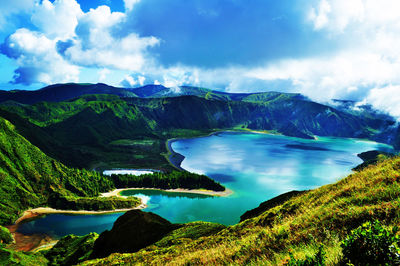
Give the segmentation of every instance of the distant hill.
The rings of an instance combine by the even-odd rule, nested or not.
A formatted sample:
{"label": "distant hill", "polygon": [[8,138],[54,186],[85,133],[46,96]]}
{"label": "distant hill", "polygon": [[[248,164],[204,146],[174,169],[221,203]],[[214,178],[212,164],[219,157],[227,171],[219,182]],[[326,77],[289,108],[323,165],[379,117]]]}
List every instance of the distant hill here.
{"label": "distant hill", "polygon": [[[301,95],[273,92],[253,94],[228,94],[220,93],[218,97],[202,97],[189,95],[185,96],[156,98],[124,97],[113,95],[87,95],[61,102],[42,102],[31,105],[20,104],[8,101],[0,105],[0,113],[16,125],[19,132],[48,154],[71,166],[95,168],[102,165],[108,167],[134,167],[157,168],[161,170],[172,170],[165,156],[167,152],[165,142],[168,138],[197,136],[210,133],[217,130],[253,130],[268,131],[301,138],[313,138],[313,135],[364,138],[390,143],[394,138],[393,126],[395,122],[391,117],[375,115],[369,112],[340,110],[333,107],[310,101]],[[132,145],[116,145],[112,143],[136,143]]]}
{"label": "distant hill", "polygon": [[174,88],[168,88],[161,85],[147,85],[135,88],[119,88],[100,83],[96,84],[86,84],[68,83],[66,84],[57,84],[48,86],[38,90],[32,91],[19,90],[11,91],[0,91],[0,102],[5,102],[10,101],[25,104],[34,104],[40,102],[59,102],[77,98],[84,95],[97,94],[102,94],[115,95],[121,97],[159,98],[186,96],[195,96],[208,99],[227,101],[245,101],[252,102],[270,100],[281,95],[290,95],[305,99],[305,97],[299,94],[293,94],[274,92],[246,93],[230,93],[213,90],[205,88],[189,86],[182,86]]}
{"label": "distant hill", "polygon": [[19,90],[13,91],[0,91],[0,102],[9,101],[13,101],[25,104],[33,104],[39,102],[45,101],[50,102],[59,102],[64,101],[84,95],[89,94],[110,94],[119,96],[124,97],[137,97],[134,93],[128,90],[122,88],[118,88],[106,85],[101,83],[95,84],[82,84],[69,83],[65,84],[57,84],[48,86],[38,90],[32,91]]}
{"label": "distant hill", "polygon": [[[400,143],[394,118],[376,111],[369,106],[356,106],[352,101],[337,101],[334,106],[326,105],[314,102],[300,94],[273,92],[247,93],[230,93],[189,86],[183,86],[176,88],[168,88],[161,85],[151,85],[130,89],[118,88],[102,84],[57,84],[35,91],[0,92],[0,115],[14,123],[18,132],[46,153],[69,166],[90,168],[107,167],[135,167],[156,168],[169,171],[172,167],[166,159],[167,151],[165,141],[170,138],[198,136],[220,130],[252,130],[265,131],[303,138],[311,138],[315,135],[360,138],[365,138],[391,144]],[[112,143],[140,143],[132,145],[116,145]]]}

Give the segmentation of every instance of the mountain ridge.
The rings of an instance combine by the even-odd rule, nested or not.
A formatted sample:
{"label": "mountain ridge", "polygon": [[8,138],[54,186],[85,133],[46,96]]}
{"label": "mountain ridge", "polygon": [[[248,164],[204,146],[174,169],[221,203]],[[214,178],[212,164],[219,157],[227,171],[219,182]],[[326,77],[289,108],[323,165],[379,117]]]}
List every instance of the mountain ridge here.
{"label": "mountain ridge", "polygon": [[[198,136],[221,130],[244,130],[267,131],[291,136],[312,139],[314,135],[359,138],[365,138],[390,144],[395,140],[394,120],[390,117],[362,111],[346,111],[311,101],[298,94],[289,94],[274,92],[257,94],[242,94],[235,100],[221,99],[217,97],[186,95],[157,98],[123,97],[105,94],[85,95],[62,102],[40,102],[31,105],[23,104],[12,104],[8,101],[0,104],[0,111],[18,127],[20,132],[46,152],[65,164],[75,167],[95,168],[99,164],[109,167],[142,167],[149,168],[156,167],[160,170],[171,170],[171,166],[165,156],[168,152],[164,143],[170,138]],[[137,145],[131,146],[111,145],[115,142],[123,139],[135,142],[150,140],[151,145]],[[40,141],[38,134],[42,134],[47,141]],[[35,130],[24,130],[25,125]],[[71,161],[65,154],[73,155]]]}

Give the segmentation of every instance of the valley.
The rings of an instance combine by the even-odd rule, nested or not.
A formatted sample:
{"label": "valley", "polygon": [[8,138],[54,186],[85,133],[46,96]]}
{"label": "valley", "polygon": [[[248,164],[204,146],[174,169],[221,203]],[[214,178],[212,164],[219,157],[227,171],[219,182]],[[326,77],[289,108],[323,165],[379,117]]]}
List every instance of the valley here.
{"label": "valley", "polygon": [[[374,149],[384,154],[395,153],[392,145],[397,147],[397,127],[394,119],[367,106],[357,110],[339,105],[332,106],[316,103],[300,95],[273,92],[246,94],[233,94],[192,87],[182,87],[179,94],[163,86],[149,86],[133,89],[115,88],[102,84],[59,84],[34,92],[0,93],[0,121],[4,134],[0,134],[2,154],[0,172],[4,181],[1,186],[2,208],[1,225],[11,225],[25,210],[42,207],[67,210],[40,212],[46,216],[20,223],[14,233],[62,240],[53,249],[28,255],[52,260],[65,241],[72,241],[68,234],[78,235],[74,248],[81,249],[90,238],[91,245],[86,250],[96,253],[97,233],[113,231],[117,221],[125,217],[121,209],[145,208],[144,213],[133,219],[147,228],[158,215],[172,224],[167,231],[182,230],[178,235],[169,236],[173,239],[195,234],[187,244],[192,245],[198,237],[211,240],[216,232],[247,227],[249,219],[258,219],[269,210],[259,209],[257,215],[243,220],[243,214],[265,201],[290,191],[304,191],[294,198],[301,198],[352,173],[351,169],[363,162],[356,155]],[[140,260],[147,261],[146,250],[140,259],[136,253],[122,257],[123,261]],[[17,251],[3,250],[4,257],[10,260],[19,256]],[[148,171],[139,176],[130,175],[122,169]],[[362,165],[368,171],[368,165],[385,162],[383,157]],[[98,197],[111,191],[117,191],[109,197]],[[179,250],[179,244],[173,240],[171,246]],[[111,263],[113,257],[96,263]],[[167,244],[161,244],[159,251],[164,252]],[[156,238],[161,241],[167,235],[163,233]],[[9,198],[10,188],[14,189],[14,196]],[[87,253],[86,259],[99,257]],[[275,205],[280,207],[289,198]],[[154,239],[144,246],[156,243]],[[81,212],[85,215],[70,215]],[[184,256],[184,261],[192,259]],[[206,190],[216,192],[202,193]]]}

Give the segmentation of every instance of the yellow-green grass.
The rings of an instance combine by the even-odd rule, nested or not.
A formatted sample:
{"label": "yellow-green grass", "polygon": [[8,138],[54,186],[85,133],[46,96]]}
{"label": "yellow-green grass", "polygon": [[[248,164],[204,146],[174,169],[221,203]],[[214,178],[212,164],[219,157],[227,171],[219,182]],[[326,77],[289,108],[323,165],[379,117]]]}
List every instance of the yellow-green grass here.
{"label": "yellow-green grass", "polygon": [[336,265],[342,257],[340,243],[350,231],[366,221],[378,219],[389,227],[399,225],[400,206],[400,157],[395,157],[365,168],[334,184],[324,186],[295,197],[280,205],[266,211],[259,216],[227,228],[215,235],[200,238],[196,240],[182,239],[167,247],[151,246],[132,254],[113,254],[106,258],[86,262],[85,265],[97,264],[106,265],[124,263],[160,264],[183,265],[188,263],[201,264],[250,264],[281,265],[288,261],[290,252],[297,258],[303,258],[316,252],[320,243],[324,244],[327,255],[327,264]]}

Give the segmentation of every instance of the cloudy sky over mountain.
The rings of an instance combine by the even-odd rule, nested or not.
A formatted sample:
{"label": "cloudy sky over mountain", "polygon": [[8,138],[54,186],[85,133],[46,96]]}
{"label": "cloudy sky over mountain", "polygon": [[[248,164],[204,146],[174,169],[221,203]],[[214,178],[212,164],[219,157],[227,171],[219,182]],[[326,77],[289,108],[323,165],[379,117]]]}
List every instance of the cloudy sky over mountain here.
{"label": "cloudy sky over mountain", "polygon": [[350,99],[369,103],[396,116],[400,116],[400,23],[400,2],[396,0],[219,0],[212,1],[196,0],[59,0],[52,1],[46,0],[1,0],[0,11],[0,89],[34,89],[47,84],[63,82],[102,82],[117,86],[134,87],[151,83],[160,83],[168,86],[191,85],[208,87],[233,92],[274,90],[290,92],[300,92],[315,100],[326,101],[332,98]]}

